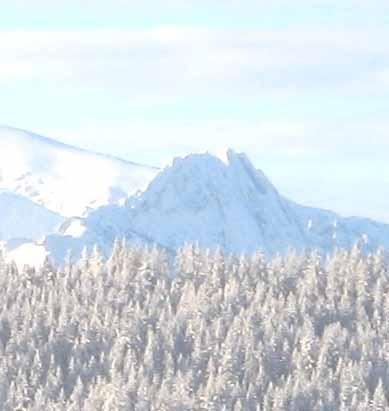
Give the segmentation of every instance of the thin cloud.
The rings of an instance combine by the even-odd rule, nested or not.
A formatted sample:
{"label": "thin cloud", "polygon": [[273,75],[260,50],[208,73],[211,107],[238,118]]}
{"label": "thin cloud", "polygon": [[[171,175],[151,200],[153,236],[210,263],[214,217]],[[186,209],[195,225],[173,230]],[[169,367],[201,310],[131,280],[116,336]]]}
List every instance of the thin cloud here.
{"label": "thin cloud", "polygon": [[[328,89],[351,85],[356,88],[378,73],[386,73],[389,67],[389,45],[384,39],[388,37],[389,32],[339,31],[330,33],[319,29],[251,30],[217,30],[170,26],[146,30],[124,30],[0,32],[0,77],[9,81],[27,80],[38,78],[52,82],[67,81],[77,87],[105,87],[108,93],[124,89],[131,95],[140,97],[142,93],[158,95],[198,95],[227,94],[231,96],[258,95],[264,92],[292,92],[316,89]],[[386,83],[387,75],[376,75],[376,92],[382,92],[381,81]]]}

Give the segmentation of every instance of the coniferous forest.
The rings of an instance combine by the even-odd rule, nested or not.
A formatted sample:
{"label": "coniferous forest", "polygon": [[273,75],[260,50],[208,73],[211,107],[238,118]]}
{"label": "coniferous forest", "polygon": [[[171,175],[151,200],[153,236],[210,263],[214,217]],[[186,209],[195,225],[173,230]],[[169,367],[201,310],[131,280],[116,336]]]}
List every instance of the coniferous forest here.
{"label": "coniferous forest", "polygon": [[91,411],[183,411],[188,410],[231,411],[286,410],[290,411],[387,410],[389,394],[389,263],[383,250],[366,256],[357,245],[350,251],[338,250],[330,256],[321,256],[315,252],[299,255],[293,253],[268,259],[260,253],[239,257],[224,255],[222,251],[206,251],[190,245],[180,250],[174,259],[158,248],[130,247],[116,241],[112,256],[105,261],[96,250],[75,263],[69,258],[65,267],[57,270],[48,263],[40,270],[29,268],[19,269],[13,264],[0,263],[0,410]]}

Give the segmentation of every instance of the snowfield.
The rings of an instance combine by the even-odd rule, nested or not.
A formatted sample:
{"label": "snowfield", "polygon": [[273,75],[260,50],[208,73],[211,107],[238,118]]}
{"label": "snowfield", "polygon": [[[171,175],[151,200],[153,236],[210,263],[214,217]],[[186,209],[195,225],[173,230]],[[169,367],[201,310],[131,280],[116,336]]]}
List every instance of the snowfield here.
{"label": "snowfield", "polygon": [[41,136],[24,131],[0,126],[0,188],[19,194],[52,211],[67,217],[84,215],[89,209],[93,209],[103,205],[118,203],[124,200],[129,196],[145,188],[158,172],[158,169],[124,161],[119,159],[78,149]]}

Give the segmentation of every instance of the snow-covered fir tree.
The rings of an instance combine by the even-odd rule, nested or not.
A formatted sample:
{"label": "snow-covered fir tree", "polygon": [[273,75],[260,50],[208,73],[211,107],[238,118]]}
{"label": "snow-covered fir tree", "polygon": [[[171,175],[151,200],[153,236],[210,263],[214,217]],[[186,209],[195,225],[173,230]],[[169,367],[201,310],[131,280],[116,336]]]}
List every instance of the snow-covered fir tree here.
{"label": "snow-covered fir tree", "polygon": [[106,262],[95,248],[90,255],[85,251],[79,263],[71,262],[61,269],[54,268],[47,262],[40,271],[27,267],[19,271],[14,264],[0,263],[0,411],[26,410],[145,411],[260,411],[389,410],[389,262],[383,250],[366,256],[357,247],[350,251],[338,250],[332,256],[323,257],[314,252],[304,255],[291,254],[267,260],[261,253],[239,257],[225,255],[220,251],[203,251],[196,246],[186,245],[174,259],[158,248],[128,247],[117,240],[111,256]]}

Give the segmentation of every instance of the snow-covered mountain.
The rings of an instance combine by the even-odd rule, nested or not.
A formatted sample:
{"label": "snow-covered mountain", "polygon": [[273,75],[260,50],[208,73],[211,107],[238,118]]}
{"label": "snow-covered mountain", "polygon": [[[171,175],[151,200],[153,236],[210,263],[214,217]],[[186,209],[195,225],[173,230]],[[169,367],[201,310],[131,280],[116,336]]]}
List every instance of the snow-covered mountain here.
{"label": "snow-covered mountain", "polygon": [[130,242],[156,243],[173,251],[187,242],[196,242],[203,247],[223,247],[227,252],[242,253],[261,249],[269,254],[285,251],[290,248],[300,250],[312,248],[328,251],[335,247],[350,247],[357,241],[364,237],[369,248],[384,246],[389,247],[389,225],[377,223],[367,219],[355,218],[343,218],[332,212],[298,205],[282,196],[261,171],[256,170],[244,154],[237,154],[230,150],[221,158],[206,154],[193,154],[181,159],[175,159],[171,165],[158,174],[142,194],[129,198],[125,205],[110,205],[96,209],[85,218],[70,219],[63,224],[59,233],[49,236],[38,246],[39,252],[44,247],[56,261],[62,261],[69,249],[77,257],[84,246],[91,247],[97,243],[106,254],[111,249],[114,239],[124,237]]}
{"label": "snow-covered mountain", "polygon": [[119,159],[75,148],[41,136],[21,130],[7,127],[0,127],[0,189],[5,190],[24,197],[54,212],[67,217],[85,215],[86,211],[108,204],[116,204],[124,201],[128,196],[146,188],[149,183],[158,173],[158,169],[124,161]]}
{"label": "snow-covered mountain", "polygon": [[223,247],[227,252],[248,253],[261,249],[269,255],[292,248],[299,250],[314,248],[327,251],[335,247],[349,247],[363,237],[367,242],[367,247],[389,246],[389,225],[359,218],[343,218],[332,212],[298,205],[282,196],[261,171],[256,170],[246,156],[229,150],[219,157],[209,154],[194,154],[174,160],[171,165],[162,170],[137,164],[71,147],[47,138],[23,131],[9,128],[0,128],[0,238],[9,258],[36,264],[49,254],[54,261],[62,262],[69,251],[77,258],[84,247],[92,248],[96,244],[108,255],[116,238],[126,238],[128,242],[156,244],[173,251],[187,242],[195,242],[204,247]]}

